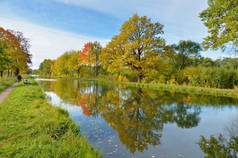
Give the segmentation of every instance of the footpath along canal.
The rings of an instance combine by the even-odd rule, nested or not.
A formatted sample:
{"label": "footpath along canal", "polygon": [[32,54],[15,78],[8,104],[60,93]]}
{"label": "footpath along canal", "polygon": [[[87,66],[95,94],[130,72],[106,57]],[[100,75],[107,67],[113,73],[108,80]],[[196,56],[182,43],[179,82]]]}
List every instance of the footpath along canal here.
{"label": "footpath along canal", "polygon": [[0,94],[0,103],[2,103],[6,97],[10,94],[11,90],[17,86],[19,84],[17,83],[14,84],[2,92]]}

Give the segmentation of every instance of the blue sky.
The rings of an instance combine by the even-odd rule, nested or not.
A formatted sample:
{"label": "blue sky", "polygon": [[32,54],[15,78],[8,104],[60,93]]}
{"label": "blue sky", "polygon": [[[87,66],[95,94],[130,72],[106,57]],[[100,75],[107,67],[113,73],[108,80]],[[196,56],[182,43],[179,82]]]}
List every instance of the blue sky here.
{"label": "blue sky", "polygon": [[[207,31],[198,17],[199,13],[207,7],[207,0],[23,0],[0,0],[0,26],[6,29],[12,29],[22,31],[31,42],[31,52],[33,55],[33,68],[37,68],[40,62],[46,58],[54,59],[66,51],[72,49],[81,49],[85,42],[98,40],[104,46],[113,36],[118,34],[121,26],[124,22],[135,13],[148,16],[154,21],[158,21],[163,24],[165,33],[164,36],[168,44],[176,43],[180,40],[192,40],[197,42],[201,42],[203,38],[207,35]],[[219,58],[226,55],[222,53],[214,52],[208,51],[201,54],[214,58]]]}

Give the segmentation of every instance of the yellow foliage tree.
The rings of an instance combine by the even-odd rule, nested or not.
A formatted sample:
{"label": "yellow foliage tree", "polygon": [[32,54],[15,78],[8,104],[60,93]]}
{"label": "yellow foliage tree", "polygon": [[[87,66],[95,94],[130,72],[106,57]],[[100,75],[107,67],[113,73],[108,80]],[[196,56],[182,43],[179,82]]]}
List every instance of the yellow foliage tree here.
{"label": "yellow foliage tree", "polygon": [[[153,24],[150,19],[145,16],[139,17],[136,13],[131,18],[122,25],[119,35],[115,36],[102,51],[100,58],[102,64],[104,68],[108,70],[109,72],[121,74],[119,73],[124,69],[129,69],[137,72],[137,76],[139,83],[148,73],[148,69],[151,69],[151,65],[161,66],[157,64],[158,60],[165,50],[165,41],[160,36],[163,32],[163,25],[157,22]],[[153,70],[155,70],[159,67],[157,67]]]}

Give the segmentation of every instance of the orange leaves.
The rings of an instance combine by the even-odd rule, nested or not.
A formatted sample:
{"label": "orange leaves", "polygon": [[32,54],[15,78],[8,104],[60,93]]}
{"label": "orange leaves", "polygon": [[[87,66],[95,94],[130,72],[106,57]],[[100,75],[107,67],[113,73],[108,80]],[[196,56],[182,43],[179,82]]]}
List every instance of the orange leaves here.
{"label": "orange leaves", "polygon": [[9,49],[13,49],[11,50],[19,51],[20,49],[20,42],[16,36],[12,33],[11,32],[0,27],[0,40],[9,47],[7,48]]}
{"label": "orange leaves", "polygon": [[80,63],[85,64],[90,64],[90,58],[92,50],[92,44],[93,43],[89,42],[85,44],[83,49],[81,53],[80,54],[80,58],[79,56]]}
{"label": "orange leaves", "polygon": [[78,102],[81,107],[83,111],[83,114],[86,116],[90,116],[90,97],[89,96],[85,94],[81,95],[82,94],[78,93]]}
{"label": "orange leaves", "polygon": [[28,66],[27,64],[31,63],[31,55],[29,51],[30,45],[28,39],[25,38],[21,32],[17,31],[9,30],[5,30],[4,28],[0,27],[0,39],[3,44],[7,46],[6,53],[7,59],[8,57],[8,61],[9,62],[5,63],[5,68],[7,64],[8,69],[14,70],[16,74],[20,72],[18,71],[22,71],[27,70]]}

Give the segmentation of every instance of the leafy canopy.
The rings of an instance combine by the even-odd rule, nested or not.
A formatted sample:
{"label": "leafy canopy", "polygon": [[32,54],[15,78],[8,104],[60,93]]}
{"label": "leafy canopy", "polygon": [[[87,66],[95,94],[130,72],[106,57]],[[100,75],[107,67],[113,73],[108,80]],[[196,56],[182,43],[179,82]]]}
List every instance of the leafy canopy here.
{"label": "leafy canopy", "polygon": [[[151,69],[151,65],[160,64],[159,56],[164,52],[165,42],[160,36],[163,32],[163,25],[157,22],[153,23],[150,19],[145,16],[139,17],[136,13],[131,18],[122,25],[119,35],[115,36],[102,51],[102,55],[100,57],[103,67],[107,69],[110,72],[115,73],[115,72],[120,74],[121,70],[126,69],[130,69],[137,72],[138,81],[140,82],[142,78],[144,78],[147,72],[148,68]],[[157,68],[161,65],[156,65]]]}
{"label": "leafy canopy", "polygon": [[216,50],[218,48],[222,48],[224,51],[227,45],[231,45],[237,52],[238,40],[238,1],[236,0],[208,0],[208,3],[209,7],[205,10],[200,13],[200,17],[204,24],[208,29],[209,36],[207,36],[204,40],[203,45],[205,49],[211,48]]}
{"label": "leafy canopy", "polygon": [[41,73],[41,74],[46,75],[51,75],[51,68],[54,63],[54,61],[49,59],[46,59],[40,64],[39,69]]}
{"label": "leafy canopy", "polygon": [[3,48],[0,49],[2,55],[4,54],[4,65],[3,67],[3,62],[1,62],[2,68],[4,67],[5,68],[0,71],[2,71],[7,68],[12,70],[13,71],[17,74],[20,72],[18,71],[26,71],[29,67],[28,63],[29,64],[31,64],[31,55],[29,51],[30,46],[29,41],[28,39],[24,37],[22,32],[10,30],[6,30],[1,27],[0,28],[0,38],[2,45],[1,47],[4,45],[6,46],[4,49],[4,53],[3,52]]}
{"label": "leafy canopy", "polygon": [[181,40],[178,45],[174,44],[172,46],[175,51],[177,51],[177,54],[175,58],[175,66],[179,69],[184,69],[188,64],[189,66],[189,57],[198,57],[199,55],[199,53],[202,49],[199,43],[194,42],[189,40],[185,41],[186,40]]}

